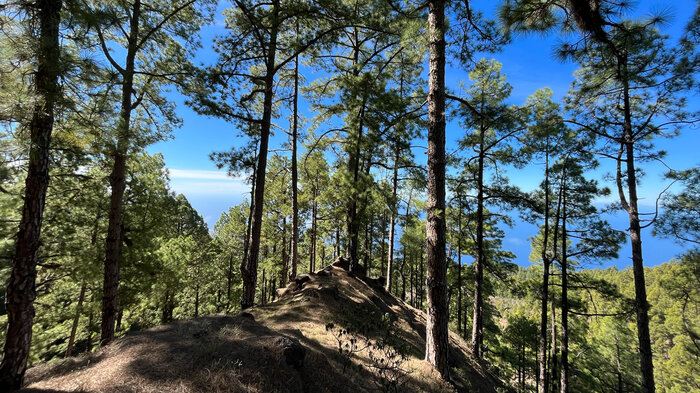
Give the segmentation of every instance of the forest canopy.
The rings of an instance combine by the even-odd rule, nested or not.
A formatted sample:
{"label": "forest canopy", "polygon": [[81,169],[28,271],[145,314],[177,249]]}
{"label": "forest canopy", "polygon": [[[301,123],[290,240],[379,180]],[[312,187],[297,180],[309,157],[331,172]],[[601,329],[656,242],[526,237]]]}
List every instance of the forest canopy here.
{"label": "forest canopy", "polygon": [[[277,300],[279,289],[336,261],[353,277],[379,281],[387,293],[426,313],[425,359],[443,379],[450,380],[449,329],[469,341],[471,354],[515,392],[700,392],[700,175],[695,150],[700,109],[698,95],[700,8],[688,0],[658,12],[655,1],[511,0],[497,2],[329,0],[129,0],[17,0],[0,4],[0,283],[0,341],[4,343],[0,375],[0,392],[21,387],[28,366],[95,351],[132,331],[213,314],[233,314]],[[180,188],[177,178],[185,172],[204,179],[235,179]],[[523,52],[539,50],[544,46],[551,57],[533,62]]]}

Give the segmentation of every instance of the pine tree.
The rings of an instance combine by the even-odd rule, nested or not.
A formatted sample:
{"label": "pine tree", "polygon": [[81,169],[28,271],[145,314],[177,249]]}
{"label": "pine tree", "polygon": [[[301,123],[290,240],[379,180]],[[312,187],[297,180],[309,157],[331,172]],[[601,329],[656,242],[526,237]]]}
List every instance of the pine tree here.
{"label": "pine tree", "polygon": [[34,79],[34,83],[37,97],[29,126],[31,136],[31,140],[23,209],[16,241],[10,281],[7,287],[6,304],[8,315],[8,325],[0,368],[0,390],[14,390],[21,386],[26,368],[31,342],[34,313],[33,303],[36,296],[36,269],[46,192],[49,181],[49,151],[54,120],[54,111],[61,95],[58,79],[61,67],[60,62],[59,28],[61,17],[62,1],[43,1],[37,2],[35,10],[28,10],[39,22],[38,42],[36,48],[37,68]]}

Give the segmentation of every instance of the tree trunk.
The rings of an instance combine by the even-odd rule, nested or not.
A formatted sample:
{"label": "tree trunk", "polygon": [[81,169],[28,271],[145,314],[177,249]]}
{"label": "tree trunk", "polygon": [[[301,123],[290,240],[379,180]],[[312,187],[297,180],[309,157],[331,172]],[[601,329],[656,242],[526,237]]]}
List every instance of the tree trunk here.
{"label": "tree trunk", "polygon": [[562,227],[561,264],[561,286],[562,290],[561,307],[561,368],[560,393],[568,393],[568,336],[569,332],[568,325],[568,313],[569,309],[568,296],[568,270],[567,239],[568,239],[566,226],[567,222],[567,210],[566,199],[567,195],[566,184],[566,166],[564,166],[562,178],[564,183],[564,190],[562,193],[562,219],[561,223]]}
{"label": "tree trunk", "polygon": [[[635,289],[635,302],[640,358],[640,366],[642,378],[642,393],[655,393],[654,374],[652,352],[649,328],[649,320],[648,311],[650,307],[647,301],[642,248],[641,229],[638,206],[636,172],[634,152],[634,138],[632,129],[631,108],[627,76],[623,76],[624,119],[624,146],[626,157],[626,182],[629,198],[626,208],[629,218],[629,234],[631,243],[634,281]],[[618,183],[621,183],[621,172],[617,171]]]}
{"label": "tree trunk", "polygon": [[461,218],[462,212],[461,199],[458,199],[458,234],[457,238],[458,260],[457,284],[458,286],[458,297],[457,306],[458,312],[457,321],[458,333],[462,333],[461,323],[462,319],[462,277],[461,279],[462,260],[461,239],[462,233]]}
{"label": "tree trunk", "polygon": [[424,257],[423,252],[421,249],[419,261],[420,259],[420,265],[419,294],[419,303],[420,307],[418,308],[422,309],[423,305],[424,288],[425,288],[423,284],[424,284]]}
{"label": "tree trunk", "polygon": [[339,257],[341,255],[340,244],[340,228],[338,227],[336,227],[335,236],[335,258]]}
{"label": "tree trunk", "polygon": [[476,228],[476,247],[474,293],[473,310],[473,318],[471,344],[472,353],[478,360],[483,357],[482,349],[483,335],[483,272],[486,261],[485,257],[484,240],[484,186],[483,182],[485,147],[484,145],[485,131],[483,124],[480,128],[480,136],[478,165],[477,184],[478,190],[477,197]]}
{"label": "tree trunk", "polygon": [[279,0],[272,0],[272,16],[273,20],[266,62],[265,86],[263,105],[263,114],[260,126],[260,136],[257,166],[256,170],[257,174],[255,182],[255,200],[251,223],[250,246],[248,259],[242,275],[243,281],[243,287],[241,301],[241,308],[246,309],[254,305],[260,243],[262,224],[262,217],[264,205],[264,197],[268,146],[271,124],[273,95],[278,28]]}
{"label": "tree trunk", "polygon": [[391,293],[391,282],[394,248],[395,226],[395,222],[398,209],[396,198],[397,198],[398,178],[398,167],[399,151],[397,146],[395,153],[392,183],[392,201],[393,205],[391,211],[389,223],[389,240],[386,276],[386,284],[385,288],[387,292]]}
{"label": "tree trunk", "polygon": [[[348,231],[347,235],[348,243],[349,269],[350,273],[354,273],[356,265],[360,262],[358,261],[360,216],[358,206],[360,197],[357,192],[359,182],[362,140],[363,136],[366,99],[364,96],[357,115],[357,138],[354,145],[354,151],[350,149],[349,160],[349,172],[353,177],[352,194],[348,204],[347,221],[347,227]],[[358,35],[358,29],[354,27],[353,68],[353,74],[356,78],[360,73],[359,57],[361,50],[361,44]]]}
{"label": "tree trunk", "polygon": [[73,321],[65,355],[66,358],[71,356],[76,336],[80,315],[82,311],[82,307],[87,287],[87,284],[85,280],[83,280],[76,308],[76,312]]}
{"label": "tree trunk", "polygon": [[[543,241],[541,256],[543,263],[541,311],[539,338],[539,366],[538,393],[547,393],[548,389],[548,384],[546,368],[547,360],[546,354],[547,352],[547,328],[548,318],[547,314],[549,299],[549,272],[551,260],[548,252],[549,232],[549,200],[550,196],[549,173],[549,145],[547,142],[545,157],[545,174],[544,185],[545,191]],[[556,242],[554,246],[556,250]]]}
{"label": "tree trunk", "polygon": [[228,313],[231,309],[231,295],[233,275],[233,262],[234,258],[232,253],[229,258],[229,262],[227,276],[227,289],[226,312]]}
{"label": "tree trunk", "polygon": [[311,242],[310,262],[309,267],[309,273],[313,273],[315,269],[316,261],[316,253],[317,231],[317,210],[316,193],[317,191],[315,187],[313,191],[312,214]]}
{"label": "tree trunk", "polygon": [[199,285],[196,285],[195,292],[195,301],[194,318],[198,318],[199,314],[200,296],[200,289]]}
{"label": "tree trunk", "polygon": [[287,252],[286,233],[286,225],[287,223],[286,216],[283,216],[282,225],[282,241],[281,260],[282,274],[283,278],[287,273],[287,268],[289,264],[288,256]]}
{"label": "tree trunk", "polygon": [[444,0],[429,0],[428,28],[430,53],[429,60],[428,121],[428,185],[426,238],[427,242],[427,276],[426,280],[427,294],[426,349],[426,361],[435,367],[443,379],[449,379],[448,354],[449,350],[448,333],[447,268],[445,251],[446,237],[445,204],[445,172],[446,168],[445,145],[445,47]]}
{"label": "tree trunk", "polygon": [[402,258],[400,270],[400,275],[402,284],[401,289],[401,298],[404,302],[406,299],[406,274],[405,270],[406,264],[406,257],[407,251],[405,246],[402,253]]}
{"label": "tree trunk", "polygon": [[94,290],[91,289],[90,311],[88,315],[88,319],[87,330],[88,334],[87,338],[86,351],[91,352],[93,345],[93,325],[94,315],[93,306],[95,299]]}
{"label": "tree trunk", "polygon": [[141,0],[134,1],[130,23],[129,40],[126,57],[126,63],[122,75],[122,90],[120,120],[118,128],[117,145],[114,152],[114,161],[112,171],[109,178],[111,191],[105,252],[104,280],[103,287],[101,333],[100,345],[106,345],[114,339],[115,324],[119,278],[119,259],[121,247],[122,235],[123,198],[126,187],[126,162],[129,145],[130,120],[133,109],[132,104],[133,84],[136,54],[138,50],[139,28],[141,13]]}
{"label": "tree trunk", "polygon": [[[293,108],[292,131],[292,155],[291,159],[292,163],[291,173],[292,201],[292,235],[291,258],[291,272],[288,279],[292,279],[297,276],[298,253],[299,225],[298,196],[297,184],[298,180],[297,148],[298,130],[298,98],[299,76],[298,65],[299,61],[298,56],[295,57],[294,78]],[[282,287],[286,285],[286,281],[281,283]],[[297,23],[297,36],[299,27]],[[288,277],[284,277],[285,281]]]}
{"label": "tree trunk", "polygon": [[617,378],[617,393],[622,393],[624,392],[623,385],[623,379],[621,367],[620,350],[619,339],[617,335],[615,335],[616,355]]}
{"label": "tree trunk", "polygon": [[558,362],[557,358],[558,352],[557,332],[556,315],[556,309],[555,300],[553,297],[551,304],[552,309],[551,312],[551,343],[549,365],[549,372],[545,374],[551,383],[551,391],[554,392],[558,390],[556,385],[559,378],[556,377],[560,374],[557,370]]}
{"label": "tree trunk", "polygon": [[54,120],[54,107],[59,98],[60,90],[58,83],[60,64],[59,32],[61,1],[39,0],[36,5],[39,21],[39,47],[37,53],[37,70],[35,76],[35,91],[38,99],[34,106],[30,126],[30,147],[23,208],[16,240],[11,272],[6,294],[7,328],[0,373],[0,390],[19,388],[22,383],[30,350],[34,312],[33,303],[36,297],[36,270],[46,193],[49,181],[50,146]]}

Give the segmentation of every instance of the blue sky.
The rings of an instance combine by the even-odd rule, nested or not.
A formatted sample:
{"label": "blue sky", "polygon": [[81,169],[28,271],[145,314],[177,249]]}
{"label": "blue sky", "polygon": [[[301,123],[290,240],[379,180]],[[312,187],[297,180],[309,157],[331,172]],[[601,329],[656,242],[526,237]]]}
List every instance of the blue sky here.
{"label": "blue sky", "polygon": [[[212,228],[220,215],[230,207],[242,202],[250,190],[243,180],[227,177],[225,171],[218,171],[208,157],[211,152],[227,150],[244,142],[236,137],[237,132],[234,126],[221,120],[197,115],[184,104],[184,98],[174,92],[169,97],[178,105],[178,114],[184,121],[184,126],[174,132],[173,139],[155,144],[148,149],[152,153],[161,152],[170,171],[171,187],[174,191],[184,194]],[[557,35],[529,35],[517,37],[502,52],[485,56],[494,58],[503,64],[503,71],[513,88],[511,99],[512,104],[522,104],[529,95],[539,88],[548,87],[553,90],[555,99],[560,100],[568,90],[578,65],[554,60],[553,47],[558,41]],[[643,14],[662,10],[671,15],[670,20],[661,30],[672,37],[672,42],[678,37],[697,6],[696,1],[687,0],[673,1],[648,0],[639,2],[635,12]],[[697,128],[686,129],[677,139],[659,142],[658,146],[669,151],[667,164],[676,170],[696,166],[700,160],[696,151],[700,144]],[[650,266],[669,260],[684,249],[671,240],[654,238],[648,229],[644,235],[645,265]],[[529,239],[535,232],[535,227],[519,222],[515,228],[506,230],[505,247],[516,253],[518,264],[528,265]],[[665,168],[659,165],[645,167],[646,176],[640,191],[642,205],[652,206],[657,194],[666,186],[662,177]],[[202,32],[203,47],[196,62],[210,63],[213,59],[212,38],[223,31],[220,14],[216,24],[205,28]],[[521,171],[511,171],[509,176],[514,183],[527,191],[539,184],[540,168],[533,166]],[[467,72],[456,67],[448,67],[446,78],[447,87],[457,92],[460,81],[468,80]],[[448,152],[462,133],[456,122],[448,122]],[[621,259],[604,264],[623,267],[631,264],[629,246],[621,250]],[[625,214],[620,213],[609,219],[616,228],[623,229],[627,227]],[[278,148],[284,138],[278,135],[271,139],[271,149]],[[475,3],[475,7],[494,7],[497,2],[481,1]],[[605,162],[595,176],[601,178],[610,166]],[[419,162],[424,154],[417,151]],[[693,102],[697,108],[698,101],[696,96]],[[489,15],[492,9],[482,9]]]}

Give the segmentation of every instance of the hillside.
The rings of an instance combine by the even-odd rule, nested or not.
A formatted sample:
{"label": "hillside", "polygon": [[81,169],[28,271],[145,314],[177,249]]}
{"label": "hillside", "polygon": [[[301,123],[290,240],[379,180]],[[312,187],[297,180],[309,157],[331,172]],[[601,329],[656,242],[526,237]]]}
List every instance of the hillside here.
{"label": "hillside", "polygon": [[[453,386],[443,383],[422,358],[424,352],[425,314],[387,293],[378,282],[370,279],[360,280],[350,276],[342,267],[330,266],[311,275],[302,275],[285,289],[279,290],[281,297],[277,301],[253,308],[236,316],[217,315],[165,325],[129,335],[97,352],[57,362],[38,365],[28,371],[25,392],[81,391],[88,392],[358,392],[380,391],[435,392],[463,391],[494,392],[501,383],[471,358],[464,340],[451,332],[451,358]],[[364,333],[370,336],[367,343]]]}

